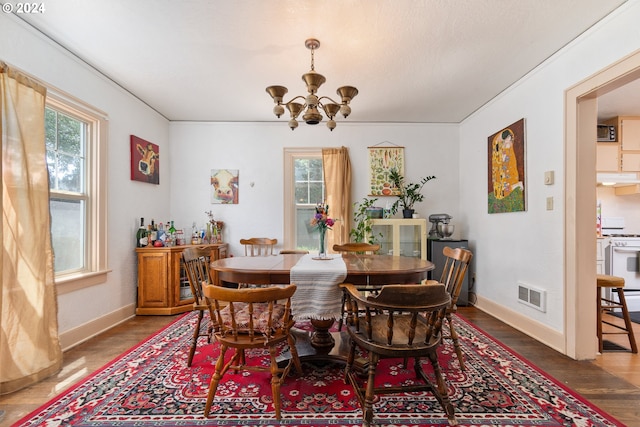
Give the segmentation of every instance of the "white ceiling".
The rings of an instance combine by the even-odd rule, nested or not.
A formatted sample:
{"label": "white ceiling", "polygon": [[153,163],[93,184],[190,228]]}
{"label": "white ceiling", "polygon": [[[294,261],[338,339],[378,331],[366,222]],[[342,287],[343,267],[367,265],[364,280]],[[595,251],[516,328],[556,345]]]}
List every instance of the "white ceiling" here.
{"label": "white ceiling", "polygon": [[310,52],[303,44],[310,37],[320,39],[321,47],[315,52],[315,69],[328,79],[318,94],[338,98],[334,92],[340,85],[356,86],[361,93],[352,101],[352,114],[347,120],[359,122],[460,122],[620,5],[624,0],[289,0],[91,0],[57,0],[45,3],[46,13],[18,15],[129,91],[171,121],[274,121],[273,102],[264,89],[271,84],[289,87],[289,97],[306,94],[301,75],[310,70]]}

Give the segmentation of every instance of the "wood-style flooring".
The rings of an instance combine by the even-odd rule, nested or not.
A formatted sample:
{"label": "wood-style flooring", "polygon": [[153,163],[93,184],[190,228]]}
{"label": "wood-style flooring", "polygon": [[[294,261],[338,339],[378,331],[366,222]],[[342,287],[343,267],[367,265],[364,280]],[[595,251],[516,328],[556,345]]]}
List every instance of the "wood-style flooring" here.
{"label": "wood-style flooring", "polygon": [[[606,352],[592,361],[575,361],[543,345],[496,319],[473,307],[459,307],[459,313],[490,335],[503,343],[538,367],[629,427],[640,427],[640,362],[638,354],[627,352]],[[9,426],[102,366],[175,319],[176,316],[138,316],[64,353],[64,367],[58,374],[24,390],[0,397],[0,409],[7,411],[0,426]],[[623,336],[615,336],[610,340],[622,345],[628,345]],[[635,325],[636,338],[640,343],[640,325]]]}

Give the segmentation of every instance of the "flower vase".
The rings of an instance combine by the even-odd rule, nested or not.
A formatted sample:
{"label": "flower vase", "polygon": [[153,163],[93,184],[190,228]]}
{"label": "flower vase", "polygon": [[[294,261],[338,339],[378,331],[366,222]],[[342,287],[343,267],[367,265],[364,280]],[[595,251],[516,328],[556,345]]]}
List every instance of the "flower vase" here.
{"label": "flower vase", "polygon": [[326,229],[319,229],[319,258],[324,258],[328,255],[326,254],[325,241]]}

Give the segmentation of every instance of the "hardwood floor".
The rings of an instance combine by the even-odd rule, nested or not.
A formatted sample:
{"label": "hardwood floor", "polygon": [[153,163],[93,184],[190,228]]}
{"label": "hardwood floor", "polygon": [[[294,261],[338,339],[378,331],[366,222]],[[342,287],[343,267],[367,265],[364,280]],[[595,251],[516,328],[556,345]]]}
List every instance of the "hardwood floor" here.
{"label": "hardwood floor", "polygon": [[[460,307],[458,313],[544,371],[581,395],[587,400],[628,426],[640,426],[640,363],[638,354],[627,352],[606,352],[592,361],[575,361],[543,345],[479,310],[472,307]],[[138,316],[64,353],[64,368],[58,374],[27,389],[0,397],[0,408],[7,412],[0,426],[9,426],[55,396],[102,366],[175,319],[177,316]],[[615,336],[610,340],[622,345],[628,345],[623,336]],[[640,325],[635,325],[636,339],[640,341]]]}

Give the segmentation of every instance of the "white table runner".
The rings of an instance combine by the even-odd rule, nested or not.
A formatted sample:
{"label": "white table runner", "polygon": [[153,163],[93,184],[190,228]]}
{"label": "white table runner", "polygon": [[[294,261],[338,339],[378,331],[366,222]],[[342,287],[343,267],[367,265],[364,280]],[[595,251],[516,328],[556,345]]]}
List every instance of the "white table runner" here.
{"label": "white table runner", "polygon": [[297,289],[292,298],[292,309],[295,319],[339,319],[341,314],[342,292],[338,285],[343,282],[347,274],[346,266],[340,254],[330,254],[331,260],[313,260],[314,255],[308,254],[301,258],[291,270],[290,275],[291,283],[297,285]]}

